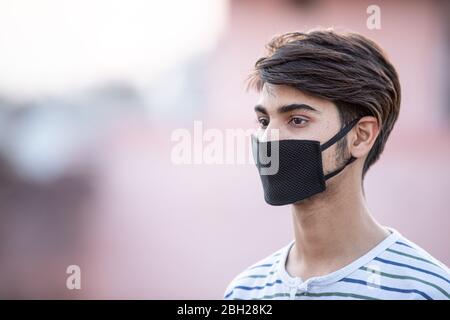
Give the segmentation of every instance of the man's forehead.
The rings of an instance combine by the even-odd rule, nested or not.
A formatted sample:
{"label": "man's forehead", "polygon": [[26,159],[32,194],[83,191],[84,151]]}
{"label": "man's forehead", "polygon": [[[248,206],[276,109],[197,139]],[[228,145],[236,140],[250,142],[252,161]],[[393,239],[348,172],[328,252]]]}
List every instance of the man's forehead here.
{"label": "man's forehead", "polygon": [[319,111],[322,111],[323,109],[334,105],[332,102],[324,99],[307,94],[295,88],[286,85],[282,85],[264,84],[259,97],[257,104],[267,109],[276,109],[283,105],[298,104],[305,104],[310,106]]}
{"label": "man's forehead", "polygon": [[265,97],[278,98],[276,97],[284,96],[289,95],[287,96],[294,95],[294,97],[297,93],[301,93],[300,91],[290,86],[286,85],[279,85],[267,83],[265,83],[261,91],[260,96]]}

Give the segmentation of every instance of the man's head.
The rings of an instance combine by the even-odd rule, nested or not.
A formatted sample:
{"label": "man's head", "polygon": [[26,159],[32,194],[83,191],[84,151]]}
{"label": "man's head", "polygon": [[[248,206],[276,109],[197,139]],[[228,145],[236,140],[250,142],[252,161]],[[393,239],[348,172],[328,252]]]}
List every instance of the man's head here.
{"label": "man's head", "polygon": [[400,86],[397,73],[378,45],[365,37],[354,33],[341,34],[328,30],[303,33],[297,32],[285,34],[274,38],[267,46],[268,55],[257,60],[254,73],[251,75],[249,85],[261,92],[260,100],[255,110],[262,129],[279,129],[280,139],[305,139],[325,142],[347,123],[356,118],[361,118],[350,141],[346,138],[341,139],[330,153],[324,155],[324,171],[331,171],[351,156],[364,159],[361,173],[363,177],[370,166],[379,158],[399,113],[400,105]]}

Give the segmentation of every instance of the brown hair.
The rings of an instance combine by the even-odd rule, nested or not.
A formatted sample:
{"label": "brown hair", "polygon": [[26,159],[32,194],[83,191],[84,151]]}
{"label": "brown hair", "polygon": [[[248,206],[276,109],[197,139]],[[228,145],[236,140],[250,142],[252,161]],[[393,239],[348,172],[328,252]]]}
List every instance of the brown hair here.
{"label": "brown hair", "polygon": [[398,74],[381,49],[376,43],[356,33],[337,33],[332,30],[317,30],[304,33],[298,32],[287,33],[272,39],[266,46],[269,54],[257,60],[254,71],[249,78],[249,86],[260,91],[265,83],[291,86],[306,93],[335,102],[338,109],[343,126],[356,117],[369,116],[375,116],[380,127],[379,134],[365,161],[362,173],[363,177],[371,165],[376,162],[383,150],[388,137],[399,114],[401,95]]}

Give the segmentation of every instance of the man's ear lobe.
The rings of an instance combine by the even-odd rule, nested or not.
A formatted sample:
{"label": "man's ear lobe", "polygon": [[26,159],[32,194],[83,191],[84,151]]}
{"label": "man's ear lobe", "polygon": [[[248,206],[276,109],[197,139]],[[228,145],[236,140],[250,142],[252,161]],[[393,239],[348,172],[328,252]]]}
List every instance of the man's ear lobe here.
{"label": "man's ear lobe", "polygon": [[378,122],[376,118],[372,116],[366,116],[361,118],[355,126],[353,132],[353,140],[350,145],[351,145],[351,152],[353,156],[359,158],[364,156],[368,154],[376,140],[379,133],[379,127]]}

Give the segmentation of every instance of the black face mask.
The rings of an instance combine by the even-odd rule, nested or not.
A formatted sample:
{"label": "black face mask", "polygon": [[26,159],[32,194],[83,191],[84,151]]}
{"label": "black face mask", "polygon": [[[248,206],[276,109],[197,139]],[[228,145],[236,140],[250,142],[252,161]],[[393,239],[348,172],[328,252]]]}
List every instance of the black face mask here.
{"label": "black face mask", "polygon": [[[352,129],[359,119],[354,119],[329,140],[320,146],[320,141],[308,140],[282,140],[261,142],[254,136],[252,136],[252,147],[254,159],[260,175],[264,191],[265,200],[268,204],[275,205],[282,205],[291,204],[299,201],[318,193],[323,192],[326,188],[326,180],[338,174],[349,164],[356,160],[353,156],[340,168],[326,175],[323,174],[322,156],[322,152],[342,138]],[[275,153],[278,148],[278,155]]]}

